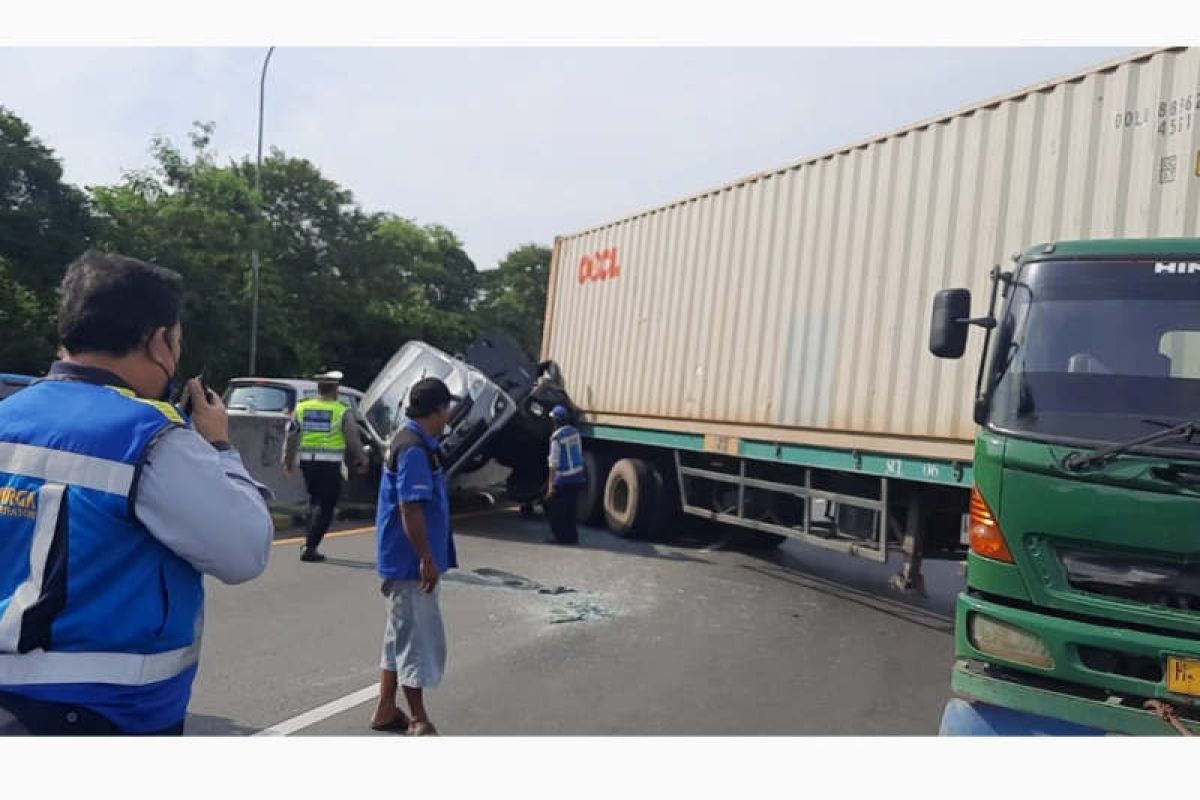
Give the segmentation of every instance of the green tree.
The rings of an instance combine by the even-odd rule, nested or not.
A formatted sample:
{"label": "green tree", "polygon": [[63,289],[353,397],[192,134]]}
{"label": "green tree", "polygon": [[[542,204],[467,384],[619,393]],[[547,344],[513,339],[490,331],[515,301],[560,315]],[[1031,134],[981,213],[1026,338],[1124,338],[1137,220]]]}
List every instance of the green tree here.
{"label": "green tree", "polygon": [[421,226],[391,214],[367,214],[355,202],[352,192],[325,176],[312,162],[273,149],[261,166],[261,196],[254,193],[255,166],[249,160],[218,166],[210,149],[211,125],[196,125],[189,156],[161,138],[153,142],[154,167],[127,175],[120,185],[95,190],[105,245],[176,269],[185,276],[185,371],[206,363],[210,379],[218,383],[243,372],[248,352],[250,294],[249,251],[256,242],[261,256],[257,371],[262,375],[285,376],[305,375],[324,368],[342,368],[350,385],[366,386],[404,340],[421,338],[446,349],[460,348],[472,334],[468,318],[478,288],[478,274],[454,233],[441,226]]}
{"label": "green tree", "polygon": [[[291,364],[304,374],[320,368],[341,368],[350,384],[365,388],[404,340],[422,338],[439,347],[460,347],[471,333],[464,319],[476,290],[476,270],[452,232],[439,226],[422,227],[409,220],[389,214],[367,214],[354,202],[353,193],[325,177],[313,163],[274,150],[262,165],[264,286],[271,281],[277,288],[274,311],[285,308],[290,324],[276,329],[265,319],[261,340],[262,364]],[[292,332],[286,342],[276,340],[275,332],[285,327]],[[239,166],[247,180],[253,176],[253,166],[248,161]],[[284,356],[277,361],[269,357],[274,348]]]}
{"label": "green tree", "polygon": [[466,254],[458,237],[446,228],[435,224],[424,228],[428,241],[426,255],[422,267],[415,277],[426,286],[432,306],[442,310],[459,313],[470,311],[475,303],[481,284],[480,276],[474,264]]}
{"label": "green tree", "polygon": [[[361,276],[355,252],[371,233],[370,219],[354,204],[352,192],[323,176],[317,167],[308,160],[290,157],[274,148],[262,164],[262,212],[260,233],[261,277],[258,372],[265,375],[290,376],[310,374],[326,366],[346,370],[348,383],[358,378],[345,364],[348,342],[354,340],[356,295]],[[246,158],[236,166],[240,175],[251,184],[254,179],[255,164]]]}
{"label": "green tree", "polygon": [[67,265],[90,245],[95,228],[86,197],[78,188],[64,182],[62,167],[52,151],[33,135],[29,126],[13,113],[0,106],[0,370],[41,374],[55,353],[54,315],[57,303],[57,287]]}
{"label": "green tree", "polygon": [[36,294],[15,280],[5,260],[0,257],[0,371],[40,375],[44,373],[55,352],[53,331],[49,316]]}
{"label": "green tree", "polygon": [[185,330],[184,374],[194,374],[204,365],[209,382],[219,383],[244,370],[249,316],[246,277],[253,227],[253,187],[234,169],[216,165],[209,147],[212,125],[198,125],[191,136],[192,152],[190,159],[165,138],[155,138],[151,150],[155,164],[149,168],[128,173],[119,185],[93,188],[93,199],[100,225],[100,242],[105,248],[158,263],[182,273],[185,285],[183,315]]}
{"label": "green tree", "polygon": [[63,181],[63,170],[53,151],[32,135],[29,125],[4,107],[0,107],[0,255],[7,260],[13,279],[34,292],[43,305],[53,307],[56,288],[67,265],[92,243],[94,228],[86,196],[78,188]]}
{"label": "green tree", "polygon": [[482,294],[477,304],[478,324],[482,327],[497,328],[511,334],[534,359],[540,352],[544,318],[546,306],[551,249],[531,242],[508,253],[495,270],[482,273]]}
{"label": "green tree", "polygon": [[93,187],[90,199],[61,181],[61,166],[20,120],[0,109],[0,201],[7,201],[0,213],[0,348],[1,368],[35,371],[52,355],[55,290],[64,266],[91,243],[173,268],[184,276],[185,375],[205,366],[208,380],[216,386],[245,371],[249,345],[251,282],[249,253],[256,244],[261,255],[257,372],[263,375],[294,376],[334,367],[345,370],[349,384],[365,387],[401,344],[418,338],[450,352],[460,351],[482,328],[500,327],[515,335],[532,354],[538,352],[550,250],[533,244],[517,249],[493,272],[479,274],[454,233],[442,225],[423,225],[391,213],[368,213],[358,206],[351,191],[324,175],[314,163],[273,149],[261,167],[261,192],[255,192],[255,166],[247,159],[220,164],[211,146],[213,125],[196,123],[186,150],[159,136],[151,142],[151,166],[125,174],[116,185]]}

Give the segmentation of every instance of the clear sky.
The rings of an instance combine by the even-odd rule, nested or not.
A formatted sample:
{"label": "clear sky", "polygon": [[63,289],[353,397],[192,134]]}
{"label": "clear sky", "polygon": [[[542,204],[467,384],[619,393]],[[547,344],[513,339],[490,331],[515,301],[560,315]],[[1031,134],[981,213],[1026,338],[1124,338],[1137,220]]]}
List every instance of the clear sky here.
{"label": "clear sky", "polygon": [[[553,238],[753,173],[778,166],[1109,59],[1141,48],[959,48],[935,47],[851,48],[451,48],[278,48],[267,75],[265,144],[313,161],[329,176],[351,190],[363,208],[445,225],[457,233],[479,269],[492,269],[508,250],[526,242],[551,243]],[[83,185],[118,181],[123,170],[147,165],[150,138],[160,132],[183,146],[193,119],[216,122],[215,147],[227,159],[255,152],[258,74],[265,50],[229,47],[88,49],[0,47],[0,103],[30,122],[36,134],[60,155],[69,181]]]}

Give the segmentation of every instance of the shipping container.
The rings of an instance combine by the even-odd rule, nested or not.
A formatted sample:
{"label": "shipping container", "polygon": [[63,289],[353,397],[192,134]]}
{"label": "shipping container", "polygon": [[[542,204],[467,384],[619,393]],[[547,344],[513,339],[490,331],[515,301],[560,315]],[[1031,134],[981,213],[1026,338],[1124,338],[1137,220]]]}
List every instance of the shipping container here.
{"label": "shipping container", "polygon": [[933,290],[956,284],[984,293],[991,265],[1004,264],[1031,243],[1068,239],[1195,236],[1200,209],[1200,49],[1176,48],[1137,55],[1027,89],[557,239],[551,273],[543,356],[562,365],[568,390],[594,423],[968,460],[974,431],[971,410],[975,357],[952,363],[931,359],[925,348]]}
{"label": "shipping container", "polygon": [[930,357],[928,323],[935,291],[957,285],[984,299],[997,283],[989,277],[1032,244],[1061,240],[1197,236],[1200,202],[1200,49],[1172,48],[1137,54],[555,239],[541,358],[556,362],[582,415],[590,482],[579,503],[580,517],[633,537],[669,525],[678,510],[757,531],[774,543],[789,537],[881,561],[899,544],[909,558],[896,585],[919,589],[920,556],[964,557],[975,429],[973,405],[982,341],[973,339],[966,358],[950,362]]}

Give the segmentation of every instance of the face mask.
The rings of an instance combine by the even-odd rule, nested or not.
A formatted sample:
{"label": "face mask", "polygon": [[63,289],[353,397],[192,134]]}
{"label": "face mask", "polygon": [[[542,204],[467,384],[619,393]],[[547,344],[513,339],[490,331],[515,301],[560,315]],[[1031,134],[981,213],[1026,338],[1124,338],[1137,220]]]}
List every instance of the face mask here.
{"label": "face mask", "polygon": [[172,374],[169,378],[167,383],[159,399],[164,402],[171,402],[178,392],[179,386],[179,380]]}
{"label": "face mask", "polygon": [[[179,383],[175,375],[178,368],[178,360],[170,371],[157,360],[151,358],[152,362],[167,375],[167,381],[163,390],[158,399],[164,402],[170,402],[177,393],[179,387]],[[170,342],[167,339],[168,350],[171,350]],[[147,346],[147,352],[149,356],[149,349]],[[164,340],[166,336],[164,333]]]}

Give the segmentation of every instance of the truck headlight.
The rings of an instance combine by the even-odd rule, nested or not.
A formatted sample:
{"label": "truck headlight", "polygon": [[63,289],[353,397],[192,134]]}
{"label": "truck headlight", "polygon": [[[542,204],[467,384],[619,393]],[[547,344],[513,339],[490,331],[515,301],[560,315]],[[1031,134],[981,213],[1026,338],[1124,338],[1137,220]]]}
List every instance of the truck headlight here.
{"label": "truck headlight", "polygon": [[982,653],[1012,662],[1045,669],[1053,669],[1054,665],[1053,657],[1041,638],[1030,632],[988,616],[977,613],[971,613],[968,622],[968,636],[973,646]]}

